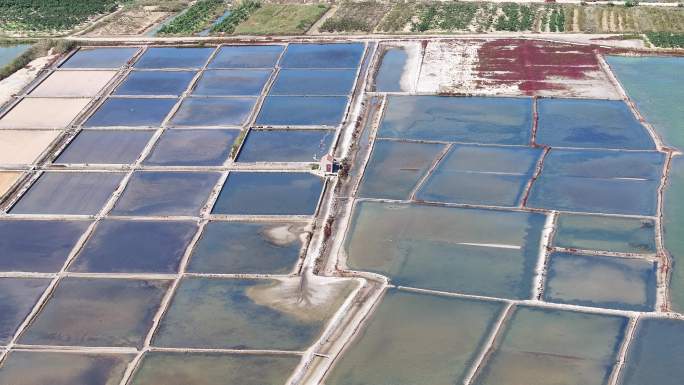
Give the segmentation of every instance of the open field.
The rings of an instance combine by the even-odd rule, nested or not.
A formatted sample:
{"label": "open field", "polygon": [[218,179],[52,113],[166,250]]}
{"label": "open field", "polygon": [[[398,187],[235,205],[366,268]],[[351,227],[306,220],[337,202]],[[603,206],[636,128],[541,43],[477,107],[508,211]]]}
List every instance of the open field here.
{"label": "open field", "polygon": [[391,4],[374,1],[353,2],[349,1],[345,1],[340,4],[334,14],[321,25],[320,31],[325,32],[372,32],[381,20],[391,8]]}
{"label": "open field", "polygon": [[259,35],[272,34],[304,34],[326,11],[329,5],[323,4],[263,4],[263,5],[252,13],[246,20],[237,25],[233,34],[255,34]]}
{"label": "open field", "polygon": [[126,4],[123,9],[107,18],[95,23],[84,30],[83,33],[86,36],[106,36],[137,35],[144,34],[160,23],[183,10],[189,4],[190,0],[172,0],[161,2],[154,0],[137,0]]}

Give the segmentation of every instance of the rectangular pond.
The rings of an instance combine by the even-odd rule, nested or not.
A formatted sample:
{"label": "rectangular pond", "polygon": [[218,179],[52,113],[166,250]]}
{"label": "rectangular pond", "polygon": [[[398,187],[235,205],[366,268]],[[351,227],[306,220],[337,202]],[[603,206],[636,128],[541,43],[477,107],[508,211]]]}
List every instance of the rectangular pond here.
{"label": "rectangular pond", "polygon": [[39,178],[11,209],[10,213],[27,214],[56,214],[93,215],[98,213],[109,199],[123,178],[124,173],[104,172],[45,172]]}
{"label": "rectangular pond", "polygon": [[335,136],[335,131],[331,130],[251,130],[244,142],[237,159],[238,162],[316,162],[329,152],[330,147]]}
{"label": "rectangular pond", "polygon": [[117,201],[111,212],[112,215],[129,215],[138,216],[161,215],[175,215],[198,216],[220,176],[219,172],[162,172],[140,171],[134,173],[124,191]]}
{"label": "rectangular pond", "polygon": [[632,253],[656,253],[655,234],[656,230],[654,221],[650,219],[630,218],[584,215],[561,214],[558,219],[556,232],[554,236],[554,245],[561,247],[590,250]]}
{"label": "rectangular pond", "polygon": [[402,81],[405,76],[406,66],[408,62],[408,53],[403,47],[386,47],[382,53],[381,63],[375,75],[373,87],[375,91],[382,92],[400,92],[411,90]]}
{"label": "rectangular pond", "polygon": [[270,95],[347,95],[351,93],[356,77],[357,69],[281,69],[278,74],[274,83],[269,92]]}
{"label": "rectangular pond", "polygon": [[75,244],[90,225],[90,221],[58,221],[36,220],[1,220],[0,226],[0,271],[11,272],[56,272],[60,271]]}
{"label": "rectangular pond", "polygon": [[623,101],[603,100],[563,99],[539,99],[538,104],[538,129],[536,139],[537,143],[557,147],[644,149],[655,149],[655,144],[645,128],[636,118],[627,105]]}
{"label": "rectangular pond", "polygon": [[256,125],[267,126],[329,126],[334,127],[338,125],[342,122],[348,101],[348,98],[344,96],[267,96],[262,106],[256,121]]}
{"label": "rectangular pond", "polygon": [[172,98],[108,98],[83,125],[87,127],[126,126],[140,126],[156,128],[160,126],[176,103],[178,99]]}
{"label": "rectangular pond", "polygon": [[228,385],[284,385],[299,362],[301,358],[295,355],[268,355],[205,353],[162,352],[153,351],[145,354],[131,381],[130,385],[156,385],[160,384],[171,385],[215,385],[219,384]]}
{"label": "rectangular pond", "polygon": [[208,68],[214,69],[217,68],[269,68],[274,67],[284,50],[285,46],[281,45],[235,45],[233,46],[222,46],[210,62]]}
{"label": "rectangular pond", "polygon": [[411,193],[436,160],[441,152],[445,150],[446,146],[442,144],[408,142],[384,140],[376,140],[361,183],[358,195],[362,197],[405,200],[410,198]]}
{"label": "rectangular pond", "polygon": [[88,385],[92,384],[105,385],[120,385],[129,362],[133,360],[135,354],[119,354],[63,352],[21,351],[13,350],[0,369],[0,382],[4,384],[43,385],[47,384],[54,385]]}
{"label": "rectangular pond", "polygon": [[554,253],[550,257],[544,297],[545,301],[597,307],[636,311],[653,311],[655,306],[657,281],[656,274],[657,266],[654,262],[638,259],[619,258],[604,256],[593,256],[562,253]]}
{"label": "rectangular pond", "polygon": [[473,383],[477,385],[534,385],[553,384],[576,385],[606,385],[615,362],[628,320],[622,317],[519,306],[508,321],[502,335],[496,341],[493,352],[489,357]]}
{"label": "rectangular pond", "polygon": [[231,172],[219,195],[218,199],[212,211],[213,214],[241,215],[314,215],[324,184],[323,178],[316,175],[304,172]]}
{"label": "rectangular pond", "polygon": [[135,63],[135,68],[154,69],[183,68],[202,68],[216,48],[210,47],[149,47]]}
{"label": "rectangular pond", "polygon": [[91,346],[142,347],[146,335],[152,325],[153,318],[171,281],[164,280],[150,281],[142,280],[120,279],[66,278],[59,283],[53,295],[34,321],[18,341],[23,344],[82,346]]}
{"label": "rectangular pond", "polygon": [[102,130],[82,130],[69,144],[53,163],[60,164],[131,164],[136,161],[155,132],[151,130],[118,130],[114,131]]}
{"label": "rectangular pond", "polygon": [[185,91],[196,74],[196,71],[131,71],[124,81],[120,84],[114,92],[114,95],[168,95],[179,96]]}
{"label": "rectangular pond", "polygon": [[684,367],[681,363],[681,358],[684,354],[684,321],[675,319],[643,318],[639,321],[635,335],[627,354],[625,364],[621,372],[618,384],[623,385],[638,385],[647,384],[670,385],[679,385],[684,375]]}
{"label": "rectangular pond", "polygon": [[155,144],[150,153],[142,164],[157,166],[221,166],[229,159],[233,144],[241,131],[234,129],[227,130],[209,129],[205,130],[197,129],[175,129],[166,130]]}
{"label": "rectangular pond", "polygon": [[281,68],[355,68],[359,66],[366,46],[362,43],[313,44],[303,44],[289,44],[280,62]]}
{"label": "rectangular pond", "polygon": [[197,230],[197,226],[194,222],[168,221],[137,221],[105,220],[98,223],[94,231],[79,252],[76,258],[71,264],[68,270],[72,272],[113,273],[177,273],[180,261]]}
{"label": "rectangular pond", "polygon": [[427,201],[504,206],[516,206],[521,199],[525,188],[533,173],[537,162],[541,154],[541,149],[520,147],[455,146],[439,163],[435,170],[418,192],[415,198]]}
{"label": "rectangular pond", "polygon": [[306,225],[302,224],[282,222],[273,223],[253,222],[222,222],[212,221],[207,224],[201,237],[194,249],[187,267],[187,271],[195,273],[230,274],[286,274],[292,271],[300,256]]}
{"label": "rectangular pond", "polygon": [[90,98],[24,98],[0,118],[0,129],[58,129],[67,128],[90,102]]}
{"label": "rectangular pond", "polygon": [[399,204],[363,201],[356,204],[344,249],[350,269],[370,271],[386,275],[397,285],[503,298],[527,299],[531,296],[533,276],[539,253],[541,233],[546,217],[542,214],[442,207],[413,204]]}
{"label": "rectangular pond", "polygon": [[62,70],[60,71],[54,71],[35,88],[30,91],[30,96],[47,97],[94,97],[106,86],[117,73],[116,71],[96,70],[81,71],[73,70]]}
{"label": "rectangular pond", "polygon": [[329,385],[383,384],[402,385],[429,384],[456,384],[462,382],[503,307],[501,303],[489,302],[409,292],[390,289],[386,294],[365,327],[359,333],[332,370],[325,382]]}
{"label": "rectangular pond", "polygon": [[8,345],[22,322],[26,318],[50,283],[50,279],[22,278],[0,278],[0,320],[0,345]]}
{"label": "rectangular pond", "polygon": [[5,165],[26,165],[31,164],[42,154],[46,151],[51,144],[59,136],[59,131],[53,130],[0,130],[0,164]]}
{"label": "rectangular pond", "polygon": [[388,97],[386,110],[378,132],[378,137],[388,138],[494,144],[527,145],[530,140],[532,128],[532,99],[526,98],[449,97],[437,96],[392,96]]}
{"label": "rectangular pond", "polygon": [[235,349],[252,349],[305,350],[320,336],[327,321],[347,297],[354,285],[352,281],[318,277],[312,277],[305,288],[301,289],[299,276],[272,280],[187,278],[182,280],[153,340],[153,346],[174,347],[205,347]]}
{"label": "rectangular pond", "polygon": [[186,98],[181,105],[170,121],[170,124],[177,126],[233,126],[242,125],[248,118],[256,102],[256,98],[251,97],[229,98]]}
{"label": "rectangular pond", "polygon": [[101,47],[99,48],[81,48],[68,58],[69,59],[60,66],[62,68],[110,68],[115,69],[123,66],[128,63],[139,50],[139,47]]}
{"label": "rectangular pond", "polygon": [[235,69],[231,70],[209,70],[205,71],[197,82],[192,92],[193,95],[228,96],[228,95],[259,96],[270,77],[273,71],[269,69]]}

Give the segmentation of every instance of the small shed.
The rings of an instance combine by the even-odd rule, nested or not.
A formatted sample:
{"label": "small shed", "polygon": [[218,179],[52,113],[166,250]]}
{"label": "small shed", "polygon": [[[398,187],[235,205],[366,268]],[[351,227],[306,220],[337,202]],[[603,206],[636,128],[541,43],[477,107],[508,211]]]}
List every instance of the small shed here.
{"label": "small shed", "polygon": [[334,173],[335,171],[335,161],[333,156],[329,153],[325,155],[320,159],[320,170],[321,170],[326,173]]}

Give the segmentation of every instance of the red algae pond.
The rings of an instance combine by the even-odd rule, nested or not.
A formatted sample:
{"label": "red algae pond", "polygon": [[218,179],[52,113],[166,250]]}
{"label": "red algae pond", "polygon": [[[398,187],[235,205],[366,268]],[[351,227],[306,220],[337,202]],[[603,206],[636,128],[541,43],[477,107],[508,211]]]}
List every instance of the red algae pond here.
{"label": "red algae pond", "polygon": [[295,39],[176,41],[154,38],[117,45],[96,40],[62,55],[26,87],[0,107],[0,383],[36,385],[146,385],[150,384],[245,385],[608,385],[679,384],[684,373],[678,360],[684,350],[684,204],[682,80],[684,58],[598,45],[523,38],[415,38],[409,35],[391,39],[336,36]]}

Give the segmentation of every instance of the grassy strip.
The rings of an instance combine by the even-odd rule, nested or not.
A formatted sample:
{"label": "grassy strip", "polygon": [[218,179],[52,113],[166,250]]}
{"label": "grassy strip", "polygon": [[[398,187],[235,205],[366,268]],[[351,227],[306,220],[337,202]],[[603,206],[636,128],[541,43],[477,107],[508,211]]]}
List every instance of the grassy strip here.
{"label": "grassy strip", "polygon": [[320,28],[321,31],[332,32],[369,32],[373,31],[390,9],[390,4],[376,1],[366,1],[356,2],[346,1],[341,4],[332,17],[324,21]]}
{"label": "grassy strip", "polygon": [[52,48],[52,54],[60,54],[73,49],[76,45],[75,41],[57,40],[40,40],[12,61],[0,69],[0,80],[4,79],[25,66],[35,59],[47,55]]}
{"label": "grassy strip", "polygon": [[233,33],[235,30],[238,24],[248,19],[251,14],[262,6],[259,1],[251,0],[244,0],[238,4],[235,8],[233,8],[230,15],[218,24],[212,27],[211,32],[220,33]]}
{"label": "grassy strip", "polygon": [[170,23],[162,27],[158,32],[160,34],[191,34],[199,32],[203,30],[224,11],[224,0],[200,0],[189,8],[186,12],[172,20]]}
{"label": "grassy strip", "polygon": [[305,33],[330,7],[326,4],[275,4],[269,3],[262,6],[256,10],[245,20],[235,27],[233,34],[253,34],[257,35],[268,34],[289,34],[293,35]]}
{"label": "grassy strip", "polygon": [[122,1],[118,0],[0,0],[0,29],[8,31],[62,31],[71,29],[84,22],[95,15],[113,12]]}
{"label": "grassy strip", "polygon": [[684,48],[684,33],[658,32],[650,32],[646,34],[651,43],[657,47],[666,48]]}

